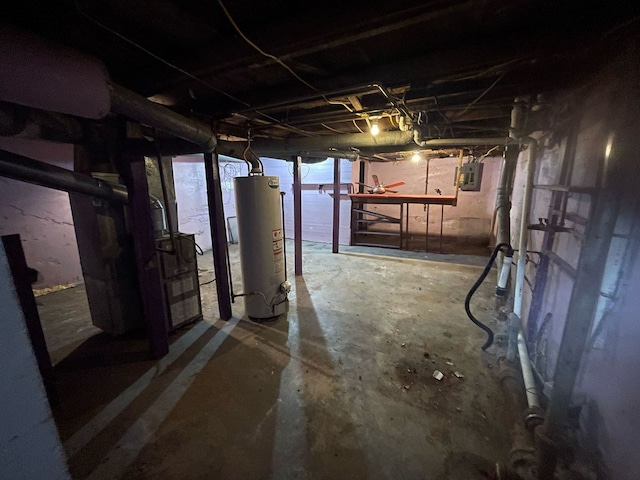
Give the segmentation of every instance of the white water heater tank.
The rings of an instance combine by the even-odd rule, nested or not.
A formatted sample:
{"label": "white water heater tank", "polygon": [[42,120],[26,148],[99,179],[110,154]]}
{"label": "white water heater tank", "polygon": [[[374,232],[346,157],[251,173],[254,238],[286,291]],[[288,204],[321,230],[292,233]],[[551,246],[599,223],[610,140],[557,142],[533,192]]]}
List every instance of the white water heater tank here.
{"label": "white water heater tank", "polygon": [[286,280],[284,248],[284,240],[281,215],[279,179],[277,176],[257,176],[236,177],[234,181],[238,235],[242,274],[245,311],[250,318],[257,319],[273,318],[288,311],[288,298],[289,284]]}

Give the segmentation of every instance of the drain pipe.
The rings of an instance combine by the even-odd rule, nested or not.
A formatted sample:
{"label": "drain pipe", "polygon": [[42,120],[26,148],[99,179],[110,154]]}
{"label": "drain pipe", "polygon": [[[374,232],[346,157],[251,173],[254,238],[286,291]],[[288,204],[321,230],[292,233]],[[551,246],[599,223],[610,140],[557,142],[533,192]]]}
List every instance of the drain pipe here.
{"label": "drain pipe", "polygon": [[[530,212],[537,151],[537,140],[527,137],[521,140],[528,145],[528,153],[527,168],[520,222],[520,233],[518,245],[518,253],[513,313],[522,320],[522,306],[525,277],[526,258],[529,216]],[[528,405],[530,410],[539,409],[540,405],[538,393],[528,352],[522,329],[521,322],[516,339]]]}

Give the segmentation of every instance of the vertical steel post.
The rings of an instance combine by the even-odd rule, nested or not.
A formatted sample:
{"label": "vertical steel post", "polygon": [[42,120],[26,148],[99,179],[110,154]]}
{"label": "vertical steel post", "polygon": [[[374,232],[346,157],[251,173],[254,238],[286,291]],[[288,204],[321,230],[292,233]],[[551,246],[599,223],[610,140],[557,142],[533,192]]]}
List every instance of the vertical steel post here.
{"label": "vertical steel post", "polygon": [[365,184],[365,161],[360,159],[359,164],[359,170],[358,181],[360,182],[358,185],[358,193],[362,194],[363,193],[365,192],[365,188],[363,184],[364,182]]}
{"label": "vertical steel post", "polygon": [[209,217],[212,242],[212,250],[219,312],[221,320],[228,320],[232,317],[229,273],[226,260],[226,232],[223,206],[222,187],[220,177],[218,157],[217,153],[204,153],[204,159]]}
{"label": "vertical steel post", "polygon": [[[426,203],[424,206],[424,211],[426,212],[425,225],[425,253],[428,253],[429,239],[429,214],[430,204]],[[424,192],[425,196],[428,195],[429,170],[430,166],[430,158],[426,158],[425,179],[425,190]]]}
{"label": "vertical steel post", "polygon": [[144,156],[124,154],[119,160],[119,169],[128,189],[133,241],[138,273],[138,280],[149,341],[151,357],[160,358],[166,355],[169,350],[168,335],[168,321],[163,292],[160,269],[155,242],[151,208]]}
{"label": "vertical steel post", "polygon": [[340,158],[334,158],[334,180],[333,191],[334,195],[333,200],[333,238],[332,253],[338,253],[339,251],[340,219],[341,186],[340,185]]}
{"label": "vertical steel post", "polygon": [[302,275],[302,196],[300,172],[301,166],[301,157],[296,155],[293,159],[293,185],[294,215],[294,251],[295,259],[294,263],[295,275],[298,276]]}

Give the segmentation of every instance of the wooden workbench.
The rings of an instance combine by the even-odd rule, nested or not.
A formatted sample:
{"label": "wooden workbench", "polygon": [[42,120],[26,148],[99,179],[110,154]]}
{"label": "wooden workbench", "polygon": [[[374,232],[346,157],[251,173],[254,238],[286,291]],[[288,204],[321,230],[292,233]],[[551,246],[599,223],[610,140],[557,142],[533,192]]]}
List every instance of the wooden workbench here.
{"label": "wooden workbench", "polygon": [[380,194],[355,194],[348,194],[352,202],[376,204],[410,204],[431,205],[445,205],[456,206],[457,202],[457,195],[433,195],[411,194],[394,194],[390,193]]}
{"label": "wooden workbench", "polygon": [[[451,206],[457,206],[457,191],[455,195],[389,194],[349,194],[351,201],[351,245],[374,246],[402,249],[404,245],[405,235],[408,231],[409,215],[409,205],[415,204],[428,206],[432,205]],[[365,209],[366,204],[399,205],[399,216],[395,217]],[[369,224],[398,224],[398,231],[373,231],[368,229]],[[394,243],[379,243],[370,241],[372,237],[384,237],[392,239]],[[425,239],[425,250],[428,250],[428,215],[427,217]],[[440,252],[442,249],[442,212],[441,217],[440,240]]]}

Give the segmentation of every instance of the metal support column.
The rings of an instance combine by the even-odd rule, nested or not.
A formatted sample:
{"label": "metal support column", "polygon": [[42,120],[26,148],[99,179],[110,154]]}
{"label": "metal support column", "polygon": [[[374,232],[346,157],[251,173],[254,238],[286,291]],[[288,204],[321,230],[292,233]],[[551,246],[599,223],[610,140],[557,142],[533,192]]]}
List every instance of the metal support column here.
{"label": "metal support column", "polygon": [[296,277],[302,275],[302,207],[301,180],[300,176],[301,162],[301,157],[296,155],[293,159],[293,185],[294,215],[294,251],[295,259],[294,264]]}
{"label": "metal support column", "polygon": [[204,159],[209,217],[212,242],[212,250],[219,312],[221,320],[229,320],[232,316],[229,272],[226,259],[226,232],[223,206],[222,187],[220,177],[218,157],[217,153],[204,153]]}
{"label": "metal support column", "polygon": [[168,334],[168,323],[163,294],[160,270],[155,242],[144,155],[123,155],[119,160],[119,169],[128,189],[133,241],[138,275],[138,281],[147,331],[149,339],[150,353],[153,358],[161,358],[169,352]]}
{"label": "metal support column", "polygon": [[340,166],[341,158],[334,158],[334,177],[333,194],[334,192],[333,201],[333,238],[332,253],[339,253],[340,218],[341,187],[340,184]]}
{"label": "metal support column", "polygon": [[363,194],[361,193],[365,193],[365,186],[363,185],[365,182],[365,161],[360,159],[359,164],[359,172],[358,179],[359,183],[358,188],[358,193]]}

